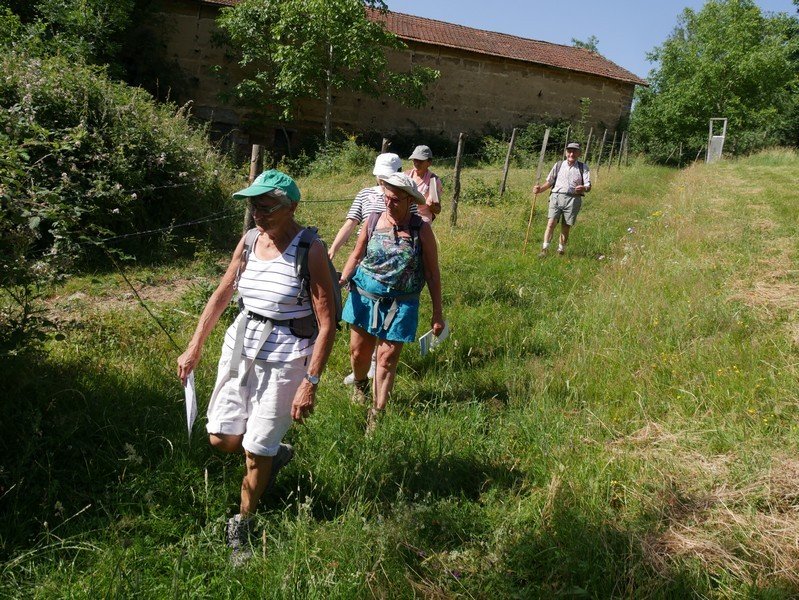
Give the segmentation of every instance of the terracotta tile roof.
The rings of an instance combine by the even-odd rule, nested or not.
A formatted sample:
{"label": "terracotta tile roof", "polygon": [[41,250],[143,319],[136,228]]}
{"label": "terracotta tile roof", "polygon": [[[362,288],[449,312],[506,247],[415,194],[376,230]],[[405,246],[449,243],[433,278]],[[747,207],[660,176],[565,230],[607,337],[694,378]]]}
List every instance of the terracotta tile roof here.
{"label": "terracotta tile roof", "polygon": [[[647,82],[609,60],[588,50],[468,27],[396,12],[381,13],[367,8],[371,20],[384,22],[387,29],[405,41],[411,41],[452,48],[486,55],[502,57],[546,66],[590,74],[639,85],[648,86]],[[230,6],[238,4],[239,0],[200,0],[207,4]]]}

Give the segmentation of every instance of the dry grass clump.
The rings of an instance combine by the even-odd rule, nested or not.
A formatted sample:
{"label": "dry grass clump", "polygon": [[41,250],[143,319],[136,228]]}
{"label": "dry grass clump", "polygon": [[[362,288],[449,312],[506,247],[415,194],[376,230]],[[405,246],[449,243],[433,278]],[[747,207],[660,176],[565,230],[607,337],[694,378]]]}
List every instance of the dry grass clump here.
{"label": "dry grass clump", "polygon": [[730,466],[735,457],[727,456],[705,457],[693,451],[686,451],[678,438],[656,423],[650,423],[629,436],[614,442],[615,446],[631,444],[636,452],[644,452],[648,461],[656,460],[662,472],[677,474],[667,478],[666,490],[658,501],[662,528],[642,539],[642,551],[646,561],[662,576],[668,577],[670,573],[687,562],[697,564],[707,572],[724,572],[741,581],[799,586],[799,460],[782,456],[775,456],[768,471],[746,484],[738,485],[730,483]]}

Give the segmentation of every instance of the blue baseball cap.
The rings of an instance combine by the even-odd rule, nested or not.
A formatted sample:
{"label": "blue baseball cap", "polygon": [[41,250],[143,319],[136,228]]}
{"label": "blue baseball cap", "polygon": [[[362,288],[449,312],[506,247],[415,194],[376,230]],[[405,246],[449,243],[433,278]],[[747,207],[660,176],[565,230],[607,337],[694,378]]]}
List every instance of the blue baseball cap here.
{"label": "blue baseball cap", "polygon": [[233,194],[233,199],[245,199],[257,196],[276,190],[282,191],[292,202],[299,202],[301,197],[300,191],[295,182],[291,177],[277,170],[272,169],[263,172],[247,187]]}

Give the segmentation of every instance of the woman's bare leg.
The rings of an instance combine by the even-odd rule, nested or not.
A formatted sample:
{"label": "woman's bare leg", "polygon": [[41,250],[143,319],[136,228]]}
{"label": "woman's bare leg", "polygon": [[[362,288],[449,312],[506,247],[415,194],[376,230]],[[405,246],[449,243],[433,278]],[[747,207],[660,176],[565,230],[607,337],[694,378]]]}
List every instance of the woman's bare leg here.
{"label": "woman's bare leg", "polygon": [[384,340],[379,340],[377,347],[377,366],[374,381],[374,408],[382,411],[385,407],[394,385],[395,378],[403,343]]}
{"label": "woman's bare leg", "polygon": [[363,329],[351,324],[350,345],[350,349],[352,370],[356,381],[361,381],[366,379],[370,366],[377,339]]}

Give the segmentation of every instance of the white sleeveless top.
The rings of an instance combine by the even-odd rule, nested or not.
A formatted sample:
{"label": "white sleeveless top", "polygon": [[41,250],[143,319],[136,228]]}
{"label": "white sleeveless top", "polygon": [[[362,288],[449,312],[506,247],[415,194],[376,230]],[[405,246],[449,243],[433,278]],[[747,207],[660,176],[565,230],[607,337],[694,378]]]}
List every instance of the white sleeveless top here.
{"label": "white sleeveless top", "polygon": [[[225,347],[232,350],[235,343],[236,328],[240,320],[245,317],[248,311],[274,319],[283,320],[312,315],[311,301],[309,297],[302,297],[302,303],[298,305],[297,296],[301,286],[299,278],[295,274],[295,257],[301,231],[291,242],[282,255],[270,260],[262,260],[257,257],[254,250],[250,252],[245,269],[242,273],[238,285],[238,289],[245,308],[225,333]],[[300,357],[312,355],[313,343],[311,339],[305,339],[294,336],[287,325],[276,324],[256,357],[256,347],[265,323],[255,319],[249,319],[246,328],[243,353],[244,357],[275,362],[287,362]]]}

